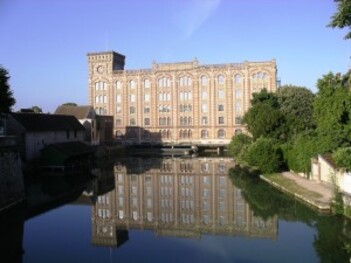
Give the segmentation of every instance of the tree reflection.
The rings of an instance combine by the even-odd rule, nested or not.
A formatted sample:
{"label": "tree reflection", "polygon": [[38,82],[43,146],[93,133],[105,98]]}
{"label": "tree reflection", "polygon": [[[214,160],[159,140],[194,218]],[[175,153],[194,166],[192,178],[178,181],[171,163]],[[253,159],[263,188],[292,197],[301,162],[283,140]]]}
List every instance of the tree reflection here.
{"label": "tree reflection", "polygon": [[289,221],[300,221],[316,229],[316,233],[313,245],[320,258],[320,262],[349,262],[351,253],[351,222],[349,219],[318,213],[307,206],[302,204],[295,199],[277,190],[259,179],[259,174],[254,170],[249,169],[245,167],[235,166],[229,170],[228,174],[233,184],[240,189],[245,200],[251,207],[255,215],[259,216],[266,219],[275,216],[282,220]]}

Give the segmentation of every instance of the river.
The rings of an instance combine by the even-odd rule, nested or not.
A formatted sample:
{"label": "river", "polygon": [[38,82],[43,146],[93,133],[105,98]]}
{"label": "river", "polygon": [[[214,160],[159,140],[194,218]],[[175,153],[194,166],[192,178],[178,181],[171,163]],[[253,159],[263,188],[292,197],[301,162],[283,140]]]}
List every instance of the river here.
{"label": "river", "polygon": [[320,214],[295,200],[279,192],[260,180],[250,176],[237,169],[233,169],[234,163],[231,158],[199,157],[197,158],[125,158],[99,164],[92,172],[93,178],[86,176],[59,176],[47,175],[43,179],[33,179],[27,185],[27,205],[19,206],[0,215],[0,240],[1,262],[139,262],[323,262],[350,262],[351,242],[351,222],[344,218]]}

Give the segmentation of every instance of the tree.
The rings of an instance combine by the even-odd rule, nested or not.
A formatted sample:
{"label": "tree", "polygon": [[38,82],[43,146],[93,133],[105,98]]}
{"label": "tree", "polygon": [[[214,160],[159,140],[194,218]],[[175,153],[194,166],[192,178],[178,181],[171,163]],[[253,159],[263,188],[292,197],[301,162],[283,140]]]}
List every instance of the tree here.
{"label": "tree", "polygon": [[228,148],[229,152],[232,156],[240,159],[240,156],[243,151],[246,147],[252,143],[252,138],[247,135],[242,133],[234,136],[233,137],[230,143]]}
{"label": "tree", "polygon": [[71,106],[75,107],[78,106],[76,103],[68,102],[61,105],[64,106]]}
{"label": "tree", "polygon": [[0,113],[6,113],[10,112],[12,107],[15,103],[16,101],[14,97],[13,98],[13,93],[10,89],[9,83],[8,82],[10,78],[8,74],[8,71],[0,65]]}
{"label": "tree", "polygon": [[338,148],[332,155],[333,158],[338,167],[345,168],[349,173],[351,170],[351,147],[346,147],[344,148]]}
{"label": "tree", "polygon": [[284,126],[285,120],[283,115],[279,109],[272,107],[270,103],[257,103],[251,107],[245,115],[244,114],[243,122],[247,124],[248,129],[252,135],[254,140],[255,140],[262,136],[264,137],[277,138],[285,138]]}
{"label": "tree", "polygon": [[278,172],[281,166],[282,162],[282,153],[277,140],[270,138],[264,138],[262,137],[258,139],[248,147],[246,152],[243,157],[244,161],[245,161],[251,166],[257,167],[261,172],[265,173],[269,173]]}
{"label": "tree", "polygon": [[[337,4],[337,10],[335,14],[331,17],[331,22],[327,25],[333,28],[337,27],[340,28],[349,27],[350,30],[351,28],[351,1],[349,0],[334,0]],[[350,31],[345,35],[344,39],[350,39],[351,37],[351,31]]]}
{"label": "tree", "polygon": [[285,117],[286,121],[286,127],[289,132],[290,137],[294,135],[296,136],[299,132],[312,129],[314,128],[313,113],[313,102],[315,95],[309,90],[304,87],[295,86],[291,85],[285,85],[278,89],[276,93],[278,103],[280,107],[280,110]]}
{"label": "tree", "polygon": [[316,125],[317,132],[321,135],[332,138],[334,141],[338,141],[339,145],[335,145],[335,147],[346,146],[351,143],[351,103],[350,80],[350,72],[344,75],[329,73],[318,80],[317,86],[319,90],[313,104],[314,111],[313,115]]}
{"label": "tree", "polygon": [[42,109],[38,106],[33,106],[29,109],[31,109],[35,112],[33,113],[42,113]]}

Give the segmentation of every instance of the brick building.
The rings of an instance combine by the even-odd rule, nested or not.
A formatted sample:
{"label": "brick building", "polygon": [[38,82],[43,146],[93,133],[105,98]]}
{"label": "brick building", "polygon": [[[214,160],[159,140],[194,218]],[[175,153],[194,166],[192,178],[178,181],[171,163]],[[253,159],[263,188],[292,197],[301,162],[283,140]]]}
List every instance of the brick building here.
{"label": "brick building", "polygon": [[126,143],[151,143],[205,145],[226,145],[234,135],[245,131],[245,126],[240,122],[243,116],[250,106],[250,101],[252,94],[265,88],[269,91],[276,91],[277,71],[275,60],[260,62],[251,62],[203,65],[195,59],[191,62],[169,63],[153,63],[151,69],[124,70],[125,56],[112,52],[88,53],[89,91],[89,100],[98,114],[114,116],[114,135]]}

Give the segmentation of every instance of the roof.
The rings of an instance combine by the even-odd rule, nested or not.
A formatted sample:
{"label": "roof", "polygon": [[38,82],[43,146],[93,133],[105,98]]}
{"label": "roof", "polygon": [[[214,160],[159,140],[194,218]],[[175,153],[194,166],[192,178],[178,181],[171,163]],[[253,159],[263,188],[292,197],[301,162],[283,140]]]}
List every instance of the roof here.
{"label": "roof", "polygon": [[85,130],[83,125],[73,116],[63,115],[40,114],[34,113],[11,113],[10,115],[21,125],[28,131],[51,131],[74,130]]}
{"label": "roof", "polygon": [[71,115],[78,119],[81,119],[92,118],[92,116],[90,116],[91,111],[94,110],[92,106],[75,106],[61,105],[56,109],[55,114],[66,115]]}

